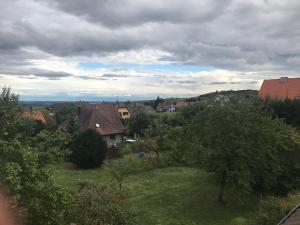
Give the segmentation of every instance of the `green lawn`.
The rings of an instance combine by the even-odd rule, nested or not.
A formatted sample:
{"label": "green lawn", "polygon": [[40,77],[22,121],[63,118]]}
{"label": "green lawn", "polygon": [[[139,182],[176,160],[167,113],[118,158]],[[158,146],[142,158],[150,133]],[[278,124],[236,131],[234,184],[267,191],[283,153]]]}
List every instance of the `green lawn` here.
{"label": "green lawn", "polygon": [[[126,178],[124,182],[124,188],[129,204],[141,218],[145,225],[219,225],[229,225],[229,221],[236,217],[242,216],[248,218],[258,209],[258,200],[255,196],[241,197],[236,194],[233,190],[227,192],[226,197],[229,203],[224,207],[215,202],[216,197],[217,187],[213,177],[202,171],[197,169],[180,167],[173,167],[169,168],[157,169],[151,171],[147,171],[132,175]],[[110,173],[104,169],[86,170],[81,170],[77,169],[70,164],[65,164],[54,167],[55,176],[61,185],[72,187],[81,180],[89,180],[98,183],[102,183],[112,181]]]}

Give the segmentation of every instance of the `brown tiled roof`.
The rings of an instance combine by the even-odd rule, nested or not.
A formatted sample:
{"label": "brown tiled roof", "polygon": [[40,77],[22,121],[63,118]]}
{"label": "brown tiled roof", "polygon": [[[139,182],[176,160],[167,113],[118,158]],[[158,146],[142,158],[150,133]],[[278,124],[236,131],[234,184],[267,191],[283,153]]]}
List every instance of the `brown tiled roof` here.
{"label": "brown tiled roof", "polygon": [[278,225],[300,225],[300,205],[298,205],[295,209],[291,211],[292,212],[288,214]]}
{"label": "brown tiled roof", "polygon": [[80,107],[78,111],[78,123],[80,127],[81,130],[91,129],[95,129],[102,135],[119,134],[124,133],[125,129],[121,121],[118,113],[114,105],[100,104],[96,105],[88,105]]}
{"label": "brown tiled roof", "polygon": [[178,101],[178,103],[177,101],[175,105],[176,109],[178,109],[183,108],[188,106],[190,104],[188,102],[180,101]]}
{"label": "brown tiled roof", "polygon": [[142,104],[143,103],[137,103],[136,102],[128,104],[128,108],[131,113],[135,115],[140,114],[144,114],[142,113],[148,114],[155,113],[155,111],[151,106]]}
{"label": "brown tiled roof", "polygon": [[291,78],[283,77],[279,79],[265,80],[264,81],[261,87],[259,94],[260,97],[265,98],[269,97],[275,99],[296,99],[300,98],[300,78]]}
{"label": "brown tiled roof", "polygon": [[30,118],[34,120],[40,121],[44,123],[46,123],[46,121],[45,117],[41,111],[35,111],[31,112],[23,112],[22,117],[26,118]]}
{"label": "brown tiled roof", "polygon": [[166,102],[162,102],[158,104],[156,108],[157,113],[158,112],[161,112],[168,111],[172,104],[173,103]]}

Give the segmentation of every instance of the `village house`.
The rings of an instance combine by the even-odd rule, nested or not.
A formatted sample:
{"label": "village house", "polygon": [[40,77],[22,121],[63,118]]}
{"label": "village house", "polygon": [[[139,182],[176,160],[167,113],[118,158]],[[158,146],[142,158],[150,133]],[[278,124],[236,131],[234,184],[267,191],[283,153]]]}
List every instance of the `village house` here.
{"label": "village house", "polygon": [[118,112],[122,119],[129,119],[131,116],[131,114],[127,107],[126,107],[124,103],[117,103],[116,107]]}
{"label": "village house", "polygon": [[300,78],[294,78],[282,77],[279,79],[264,80],[260,90],[259,92],[259,96],[263,99],[269,98],[282,100],[284,99],[288,99],[292,100],[296,99],[300,99]]}
{"label": "village house", "polygon": [[125,129],[120,119],[119,113],[114,105],[104,104],[91,105],[87,105],[83,106],[77,108],[77,119],[80,130],[94,129],[102,136],[108,147],[118,146],[117,145],[123,142],[123,138]]}
{"label": "village house", "polygon": [[32,109],[29,111],[23,112],[22,115],[23,118],[27,118],[32,119],[34,120],[43,122],[44,124],[48,123],[46,121],[46,119],[44,115],[41,111],[32,111]]}
{"label": "village house", "polygon": [[175,112],[176,110],[175,105],[172,103],[166,102],[162,102],[158,104],[156,108],[156,112]]}

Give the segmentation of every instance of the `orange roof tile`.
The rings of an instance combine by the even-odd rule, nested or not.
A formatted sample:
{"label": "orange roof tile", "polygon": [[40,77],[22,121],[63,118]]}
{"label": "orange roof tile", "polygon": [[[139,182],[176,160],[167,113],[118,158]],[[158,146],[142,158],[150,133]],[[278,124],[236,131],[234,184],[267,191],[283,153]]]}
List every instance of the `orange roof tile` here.
{"label": "orange roof tile", "polygon": [[34,120],[40,121],[44,123],[46,123],[46,120],[42,112],[40,111],[36,111],[32,112],[23,112],[22,117],[26,118],[30,118]]}
{"label": "orange roof tile", "polygon": [[283,77],[279,79],[265,80],[264,80],[260,90],[259,95],[262,98],[267,98],[269,97],[273,99],[300,99],[300,78],[293,78]]}

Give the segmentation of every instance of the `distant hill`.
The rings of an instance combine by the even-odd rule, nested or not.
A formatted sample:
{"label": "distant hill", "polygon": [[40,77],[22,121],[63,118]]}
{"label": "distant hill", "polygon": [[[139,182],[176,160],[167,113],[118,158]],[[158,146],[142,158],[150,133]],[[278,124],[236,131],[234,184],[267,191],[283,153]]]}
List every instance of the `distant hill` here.
{"label": "distant hill", "polygon": [[257,90],[253,90],[247,89],[249,90],[239,90],[235,91],[231,90],[227,91],[218,91],[205,94],[199,96],[186,99],[188,101],[197,101],[205,99],[214,98],[218,97],[219,96],[235,97],[248,98],[253,98],[257,97],[259,92]]}

